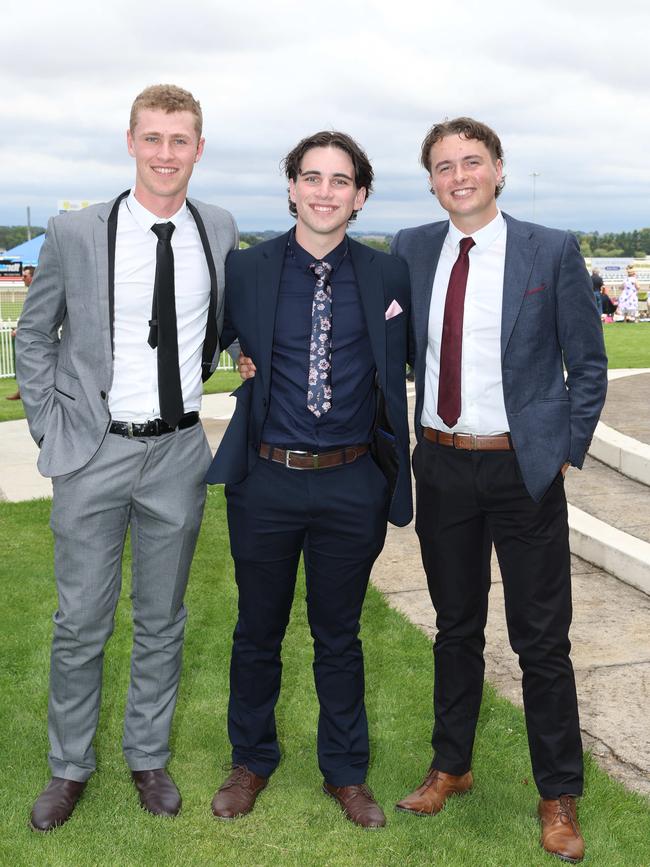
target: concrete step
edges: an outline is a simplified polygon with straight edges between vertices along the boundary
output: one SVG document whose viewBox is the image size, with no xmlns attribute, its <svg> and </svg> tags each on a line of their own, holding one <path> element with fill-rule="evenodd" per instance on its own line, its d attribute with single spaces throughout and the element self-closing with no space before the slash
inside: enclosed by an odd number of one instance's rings
<svg viewBox="0 0 650 867">
<path fill-rule="evenodd" d="M 650 596 L 650 411 L 650 373 L 646 370 L 611 370 L 607 401 L 582 472 L 569 471 L 565 482 L 569 506 L 570 545 L 573 553 Z"/>
</svg>

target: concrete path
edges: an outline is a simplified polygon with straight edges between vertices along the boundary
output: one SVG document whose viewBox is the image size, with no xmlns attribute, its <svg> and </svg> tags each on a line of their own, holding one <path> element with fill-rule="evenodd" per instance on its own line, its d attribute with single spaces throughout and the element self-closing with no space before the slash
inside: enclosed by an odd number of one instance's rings
<svg viewBox="0 0 650 867">
<path fill-rule="evenodd" d="M 599 459 L 588 457 L 583 471 L 570 470 L 565 483 L 570 504 L 571 550 L 589 560 L 573 558 L 574 617 L 572 639 L 584 742 L 605 769 L 634 790 L 650 795 L 650 604 L 650 371 L 611 371 L 607 403 L 591 450 Z M 435 616 L 429 598 L 413 524 L 405 528 L 389 527 L 386 546 L 373 571 L 373 583 L 385 594 L 388 601 L 431 637 L 435 636 Z M 51 484 L 34 469 L 38 451 L 28 434 L 26 421 L 0 423 L 0 499 L 15 501 L 51 495 Z M 503 608 L 503 593 L 498 565 L 494 558 L 492 596 L 487 630 L 486 677 L 501 693 L 516 704 L 521 704 L 520 670 L 508 643 Z M 227 395 L 205 396 L 201 414 L 211 447 L 216 448 L 234 407 L 234 400 Z M 412 409 L 414 389 L 409 388 Z M 623 474 L 631 469 L 632 478 Z"/>
</svg>

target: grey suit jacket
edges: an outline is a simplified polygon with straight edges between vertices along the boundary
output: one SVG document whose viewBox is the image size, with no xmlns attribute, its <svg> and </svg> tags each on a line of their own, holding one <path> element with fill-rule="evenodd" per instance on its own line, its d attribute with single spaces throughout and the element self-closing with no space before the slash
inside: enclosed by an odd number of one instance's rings
<svg viewBox="0 0 650 867">
<path fill-rule="evenodd" d="M 20 317 L 16 338 L 17 377 L 32 437 L 42 446 L 37 467 L 44 476 L 57 476 L 75 471 L 86 465 L 101 445 L 109 426 L 108 395 L 113 379 L 113 290 L 117 209 L 126 192 L 113 201 L 52 218 L 49 223 L 37 270 Z M 231 214 L 221 208 L 188 199 L 188 206 L 194 217 L 203 243 L 211 279 L 210 315 L 216 318 L 216 334 L 221 331 L 223 316 L 224 261 L 229 251 L 238 245 L 238 232 Z M 219 345 L 204 347 L 204 379 L 216 368 Z"/>
<path fill-rule="evenodd" d="M 535 500 L 540 500 L 565 462 L 581 468 L 605 399 L 607 384 L 607 363 L 600 319 L 594 303 L 591 282 L 574 236 L 569 233 L 515 220 L 505 214 L 507 232 L 501 334 L 501 368 L 506 411 L 515 452 L 526 488 Z M 418 439 L 423 435 L 420 422 L 423 405 L 429 313 L 433 282 L 442 246 L 448 230 L 448 220 L 401 231 L 393 239 L 392 251 L 409 264 L 412 294 L 412 346 L 416 384 L 415 428 Z"/>
</svg>

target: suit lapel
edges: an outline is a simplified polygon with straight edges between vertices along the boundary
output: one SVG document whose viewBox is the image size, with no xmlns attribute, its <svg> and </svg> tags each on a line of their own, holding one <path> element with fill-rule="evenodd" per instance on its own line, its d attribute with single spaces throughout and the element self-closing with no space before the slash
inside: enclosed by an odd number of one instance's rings
<svg viewBox="0 0 650 867">
<path fill-rule="evenodd" d="M 429 315 L 433 284 L 443 244 L 448 232 L 449 225 L 448 220 L 423 227 L 424 237 L 417 247 L 416 251 L 418 258 L 415 262 L 415 267 L 411 269 L 412 289 L 412 315 L 416 344 L 418 351 L 417 356 L 422 362 L 422 374 L 426 355 L 426 347 L 428 343 L 428 335 Z"/>
<path fill-rule="evenodd" d="M 270 388 L 272 349 L 277 305 L 282 271 L 289 233 L 285 233 L 265 246 L 261 254 L 256 260 L 256 283 L 258 335 L 260 351 L 258 370 L 262 374 L 265 392 L 268 400 Z"/>
<path fill-rule="evenodd" d="M 120 202 L 131 192 L 127 190 L 98 212 L 93 228 L 94 246 L 96 257 L 98 303 L 101 320 L 104 324 L 103 331 L 107 341 L 107 353 L 111 360 L 113 356 L 114 330 L 114 283 L 115 249 L 117 226 L 117 218 Z"/>
<path fill-rule="evenodd" d="M 217 275 L 212 250 L 212 245 L 217 250 L 218 242 L 216 232 L 210 223 L 207 228 L 196 206 L 189 199 L 186 200 L 187 206 L 195 221 L 205 255 L 209 273 L 211 290 L 206 331 L 202 354 L 202 377 L 204 381 L 210 376 L 212 363 L 217 350 L 218 340 L 217 324 L 221 315 L 225 296 L 223 292 L 219 298 Z"/>
<path fill-rule="evenodd" d="M 377 257 L 372 249 L 349 238 L 349 250 L 359 290 L 374 359 L 381 383 L 385 383 L 387 367 L 386 347 L 385 302 L 382 271 Z"/>
<path fill-rule="evenodd" d="M 538 245 L 532 238 L 532 233 L 518 221 L 504 214 L 507 224 L 507 235 L 503 292 L 501 334 L 501 357 L 504 358 L 507 346 L 523 300 L 524 294 L 527 289 Z"/>
</svg>

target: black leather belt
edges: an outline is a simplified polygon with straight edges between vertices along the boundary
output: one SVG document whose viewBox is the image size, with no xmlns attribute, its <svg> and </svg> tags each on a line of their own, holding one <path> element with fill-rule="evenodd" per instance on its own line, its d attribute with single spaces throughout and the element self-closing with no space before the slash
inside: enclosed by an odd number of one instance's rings
<svg viewBox="0 0 650 867">
<path fill-rule="evenodd" d="M 423 431 L 424 438 L 441 445 L 463 450 L 513 450 L 512 442 L 509 433 L 493 435 L 478 435 L 467 433 L 451 433 L 425 427 Z"/>
<path fill-rule="evenodd" d="M 131 438 L 148 437 L 157 436 L 179 430 L 189 428 L 197 424 L 199 420 L 199 412 L 190 412 L 181 417 L 177 428 L 173 428 L 160 418 L 147 421 L 143 423 L 137 423 L 116 421 L 112 421 L 108 432 Z"/>
<path fill-rule="evenodd" d="M 261 458 L 280 463 L 289 468 L 303 470 L 330 468 L 352 463 L 359 457 L 367 453 L 369 449 L 367 444 L 357 445 L 319 453 L 303 451 L 281 449 L 262 443 L 258 452 Z"/>
</svg>

